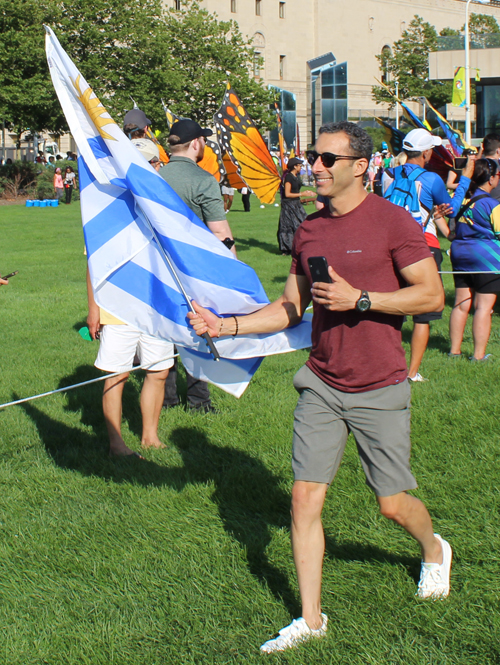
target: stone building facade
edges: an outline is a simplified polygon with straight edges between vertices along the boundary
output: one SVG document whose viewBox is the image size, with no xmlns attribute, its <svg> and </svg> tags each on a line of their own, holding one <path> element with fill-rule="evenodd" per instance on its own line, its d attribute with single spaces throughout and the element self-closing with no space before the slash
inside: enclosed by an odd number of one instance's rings
<svg viewBox="0 0 500 665">
<path fill-rule="evenodd" d="M 261 69 L 253 72 L 267 84 L 291 92 L 295 97 L 297 122 L 299 126 L 302 146 L 312 141 L 311 109 L 315 94 L 327 117 L 322 117 L 316 104 L 317 126 L 322 120 L 337 119 L 346 106 L 347 117 L 355 120 L 372 113 L 380 113 L 381 107 L 375 105 L 371 95 L 371 88 L 380 74 L 376 55 L 399 39 L 416 14 L 435 26 L 438 32 L 445 27 L 459 29 L 465 24 L 465 0 L 350 0 L 235 0 L 202 0 L 201 5 L 223 20 L 235 20 L 243 34 L 253 38 L 255 52 L 263 58 L 264 63 Z M 326 69 L 346 62 L 347 100 L 342 104 L 343 89 L 336 87 L 336 75 L 332 92 L 330 85 L 331 73 L 322 90 L 312 92 L 313 75 L 316 59 L 330 54 L 330 61 L 322 66 Z M 470 12 L 491 14 L 500 22 L 500 1 L 494 0 L 488 4 L 471 1 Z M 178 0 L 164 0 L 167 6 L 174 7 Z M 339 87 L 344 74 L 340 71 Z"/>
</svg>

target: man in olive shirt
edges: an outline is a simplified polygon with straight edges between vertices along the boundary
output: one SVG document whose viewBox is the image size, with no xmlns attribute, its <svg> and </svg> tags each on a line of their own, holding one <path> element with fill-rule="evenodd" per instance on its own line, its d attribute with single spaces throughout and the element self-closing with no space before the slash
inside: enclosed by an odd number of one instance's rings
<svg viewBox="0 0 500 665">
<path fill-rule="evenodd" d="M 212 135 L 212 131 L 208 129 L 202 129 L 199 124 L 189 119 L 181 119 L 172 125 L 168 140 L 171 150 L 171 158 L 169 163 L 161 168 L 159 173 L 187 205 L 228 248 L 236 255 L 232 233 L 227 221 L 219 186 L 215 178 L 209 173 L 197 165 L 203 158 L 205 146 L 205 138 Z"/>
<path fill-rule="evenodd" d="M 212 130 L 202 128 L 199 124 L 189 119 L 180 119 L 172 125 L 168 140 L 171 150 L 171 158 L 169 163 L 161 168 L 159 173 L 186 204 L 206 225 L 213 234 L 218 238 L 236 255 L 233 237 L 226 216 L 219 186 L 215 178 L 209 173 L 197 165 L 203 158 L 206 138 L 212 135 Z M 207 384 L 187 374 L 187 394 L 188 408 L 206 412 L 213 411 Z M 176 364 L 166 381 L 164 407 L 179 405 L 176 384 Z"/>
</svg>

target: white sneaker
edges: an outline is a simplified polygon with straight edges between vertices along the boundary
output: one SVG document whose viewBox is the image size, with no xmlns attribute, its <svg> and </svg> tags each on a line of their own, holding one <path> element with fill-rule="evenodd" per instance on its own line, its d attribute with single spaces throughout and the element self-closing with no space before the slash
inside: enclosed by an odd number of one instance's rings
<svg viewBox="0 0 500 665">
<path fill-rule="evenodd" d="M 326 615 L 322 613 L 323 625 L 317 630 L 310 629 L 304 618 L 294 619 L 291 624 L 280 630 L 277 637 L 266 642 L 260 647 L 260 651 L 264 653 L 270 653 L 283 651 L 296 646 L 314 637 L 323 637 L 326 633 L 328 619 Z"/>
<path fill-rule="evenodd" d="M 440 542 L 442 546 L 443 560 L 443 564 L 429 563 L 422 562 L 420 579 L 416 595 L 420 598 L 445 598 L 449 595 L 450 589 L 450 575 L 452 560 L 452 549 L 448 542 L 437 534 L 433 534 Z"/>
<path fill-rule="evenodd" d="M 409 377 L 408 375 L 408 380 L 411 382 L 426 382 L 430 380 L 426 378 L 425 378 L 419 373 L 417 372 L 414 377 Z"/>
</svg>

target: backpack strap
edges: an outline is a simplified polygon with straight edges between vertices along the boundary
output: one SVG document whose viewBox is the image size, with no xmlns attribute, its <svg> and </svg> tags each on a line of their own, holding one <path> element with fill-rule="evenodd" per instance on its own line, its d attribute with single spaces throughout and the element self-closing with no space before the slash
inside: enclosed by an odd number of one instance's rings
<svg viewBox="0 0 500 665">
<path fill-rule="evenodd" d="M 409 180 L 416 181 L 422 174 L 426 172 L 426 169 L 419 167 L 413 169 L 409 174 L 405 172 L 404 165 L 402 167 L 403 173 Z M 425 222 L 422 226 L 422 230 L 425 232 L 426 229 L 433 217 L 432 212 L 432 208 L 430 209 L 422 203 L 419 196 L 419 204 L 421 208 L 427 213 L 427 218 Z"/>
<path fill-rule="evenodd" d="M 459 210 L 455 218 L 458 221 L 469 208 L 475 203 L 481 199 L 491 196 L 487 193 L 483 193 L 470 199 L 467 204 L 463 205 Z"/>
<path fill-rule="evenodd" d="M 425 172 L 427 170 L 421 167 L 418 167 L 414 169 L 409 173 L 406 172 L 403 164 L 402 170 L 403 176 L 406 177 L 411 180 L 415 181 L 421 175 Z"/>
</svg>

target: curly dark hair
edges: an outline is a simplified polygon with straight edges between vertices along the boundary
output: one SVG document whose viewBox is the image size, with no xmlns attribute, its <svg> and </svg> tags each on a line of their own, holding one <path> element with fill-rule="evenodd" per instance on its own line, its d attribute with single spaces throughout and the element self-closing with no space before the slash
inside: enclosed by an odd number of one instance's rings
<svg viewBox="0 0 500 665">
<path fill-rule="evenodd" d="M 342 132 L 348 135 L 350 148 L 353 155 L 370 160 L 373 152 L 373 141 L 369 134 L 355 123 L 347 121 L 341 121 L 337 122 L 327 123 L 320 127 L 319 134 L 328 133 L 335 133 Z"/>
</svg>

